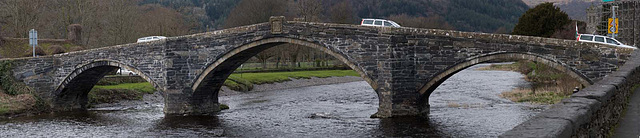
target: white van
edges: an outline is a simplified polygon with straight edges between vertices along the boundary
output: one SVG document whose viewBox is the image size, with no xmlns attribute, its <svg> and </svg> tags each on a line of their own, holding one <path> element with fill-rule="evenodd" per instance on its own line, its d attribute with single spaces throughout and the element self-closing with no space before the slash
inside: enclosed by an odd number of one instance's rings
<svg viewBox="0 0 640 138">
<path fill-rule="evenodd" d="M 579 34 L 577 41 L 585 42 L 594 43 L 604 44 L 619 47 L 628 48 L 637 49 L 636 47 L 630 46 L 623 44 L 617 40 L 616 39 L 605 36 L 588 34 Z"/>
<path fill-rule="evenodd" d="M 149 36 L 147 37 L 143 37 L 138 39 L 137 42 L 137 43 L 144 42 L 154 41 L 157 40 L 166 39 L 166 37 L 164 36 Z"/>
<path fill-rule="evenodd" d="M 400 25 L 395 22 L 389 20 L 377 19 L 362 19 L 361 24 L 363 26 L 369 26 L 386 27 L 401 27 Z"/>
</svg>

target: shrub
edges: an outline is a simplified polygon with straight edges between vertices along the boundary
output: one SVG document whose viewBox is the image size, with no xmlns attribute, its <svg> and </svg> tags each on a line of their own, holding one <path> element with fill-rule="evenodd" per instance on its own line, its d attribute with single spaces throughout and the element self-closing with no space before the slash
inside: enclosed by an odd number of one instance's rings
<svg viewBox="0 0 640 138">
<path fill-rule="evenodd" d="M 12 67 L 12 65 L 11 61 L 1 61 L 0 64 L 0 82 L 3 90 L 4 89 L 5 90 L 7 94 L 12 95 L 24 94 L 28 94 L 33 92 L 33 90 L 25 84 L 16 80 L 13 76 L 13 72 L 11 71 Z"/>
<path fill-rule="evenodd" d="M 40 47 L 35 47 L 35 55 L 40 56 L 42 56 L 47 55 L 45 51 Z M 30 57 L 32 56 L 34 51 L 31 51 L 34 49 L 30 48 L 29 49 L 23 56 L 24 57 Z"/>
<path fill-rule="evenodd" d="M 53 45 L 49 47 L 50 56 L 51 55 L 65 53 L 66 51 L 62 46 L 58 45 Z"/>
<path fill-rule="evenodd" d="M 74 46 L 76 47 L 71 47 L 69 51 L 79 51 L 84 50 L 84 48 L 80 46 Z"/>
</svg>

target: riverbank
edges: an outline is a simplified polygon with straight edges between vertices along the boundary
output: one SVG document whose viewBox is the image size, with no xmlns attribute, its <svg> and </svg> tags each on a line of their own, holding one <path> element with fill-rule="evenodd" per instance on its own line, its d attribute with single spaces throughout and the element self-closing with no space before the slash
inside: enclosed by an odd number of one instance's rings
<svg viewBox="0 0 640 138">
<path fill-rule="evenodd" d="M 218 96 L 230 96 L 248 93 L 253 93 L 269 91 L 289 89 L 304 87 L 325 85 L 345 83 L 352 82 L 364 81 L 362 78 L 353 76 L 345 76 L 343 77 L 333 77 L 319 78 L 315 77 L 299 79 L 292 78 L 288 81 L 276 83 L 263 84 L 259 85 L 255 85 L 253 90 L 245 92 L 232 90 L 225 86 L 223 86 Z M 127 99 L 117 98 L 118 100 L 111 99 L 111 102 L 93 103 L 90 110 L 103 111 L 126 110 L 142 108 L 153 106 L 163 106 L 164 101 L 161 92 L 145 93 L 141 94 L 139 98 L 131 99 Z M 117 96 L 109 96 L 112 97 L 119 97 Z M 225 107 L 224 103 L 222 103 Z"/>
<path fill-rule="evenodd" d="M 250 91 L 254 91 L 254 86 L 265 84 L 272 84 L 277 83 L 288 82 L 294 80 L 298 80 L 316 78 L 341 77 L 350 76 L 354 76 L 358 77 L 360 75 L 352 70 L 315 70 L 311 71 L 302 71 L 280 72 L 270 72 L 248 73 L 237 73 L 231 74 L 228 78 L 223 84 L 230 89 L 236 91 L 241 91 L 245 92 Z M 257 91 L 263 91 L 258 89 Z"/>
<path fill-rule="evenodd" d="M 514 63 L 504 64 L 493 64 L 489 66 L 478 68 L 478 70 L 488 70 L 511 71 L 518 72 L 524 75 L 526 81 L 531 83 L 531 86 L 518 88 L 510 91 L 503 92 L 500 96 L 515 102 L 524 102 L 536 104 L 554 104 L 560 102 L 562 99 L 570 97 L 573 93 L 573 89 L 577 87 L 582 88 L 581 83 L 562 72 L 556 70 L 546 65 L 529 61 L 519 61 Z"/>
<path fill-rule="evenodd" d="M 6 94 L 2 92 L 0 92 L 0 116 L 11 117 L 11 116 L 15 116 L 20 114 L 24 114 L 29 112 L 29 110 L 33 109 L 36 104 L 36 97 L 30 94 L 24 94 L 14 95 L 14 96 Z"/>
<path fill-rule="evenodd" d="M 275 83 L 269 83 L 254 85 L 252 91 L 241 91 L 233 90 L 226 86 L 221 89 L 219 96 L 226 96 L 235 95 L 248 92 L 258 92 L 287 89 L 303 87 L 325 85 L 343 83 L 361 81 L 365 81 L 361 77 L 351 76 L 344 76 L 340 77 L 329 77 L 321 78 L 315 77 L 295 79 L 290 77 L 288 81 L 279 82 Z"/>
</svg>

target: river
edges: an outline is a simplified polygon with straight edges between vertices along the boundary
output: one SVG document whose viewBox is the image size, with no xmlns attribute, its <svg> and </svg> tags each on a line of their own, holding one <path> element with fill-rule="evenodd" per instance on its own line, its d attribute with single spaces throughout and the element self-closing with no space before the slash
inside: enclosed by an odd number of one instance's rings
<svg viewBox="0 0 640 138">
<path fill-rule="evenodd" d="M 377 111 L 378 99 L 372 88 L 365 81 L 260 92 L 248 93 L 220 97 L 220 102 L 228 104 L 230 108 L 213 117 L 165 117 L 162 112 L 163 104 L 157 102 L 143 103 L 133 106 L 123 106 L 112 108 L 103 108 L 85 112 L 60 113 L 0 120 L 0 137 L 215 137 L 219 136 L 224 137 L 406 137 L 494 137 L 512 128 L 543 110 L 545 106 L 515 103 L 497 96 L 502 92 L 519 87 L 529 86 L 520 73 L 503 71 L 482 71 L 474 69 L 487 64 L 482 64 L 460 72 L 441 85 L 430 97 L 431 112 L 428 118 L 403 118 L 377 119 L 368 117 Z"/>
</svg>

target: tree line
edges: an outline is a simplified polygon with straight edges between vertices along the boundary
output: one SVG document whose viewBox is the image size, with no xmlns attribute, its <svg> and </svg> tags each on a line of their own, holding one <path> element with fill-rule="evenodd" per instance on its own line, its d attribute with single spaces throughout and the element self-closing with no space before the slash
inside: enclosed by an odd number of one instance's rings
<svg viewBox="0 0 640 138">
<path fill-rule="evenodd" d="M 82 24 L 82 44 L 88 48 L 92 48 L 134 42 L 138 37 L 152 35 L 158 35 L 173 36 L 193 33 L 194 24 L 184 20 L 184 16 L 173 9 L 156 4 L 152 4 L 138 5 L 139 0 L 110 0 L 106 1 L 102 0 L 2 0 L 0 3 L 0 35 L 7 37 L 11 37 L 24 38 L 28 36 L 27 31 L 31 29 L 38 30 L 40 38 L 44 38 L 59 39 L 66 38 L 67 32 L 67 26 L 71 24 Z"/>
</svg>

